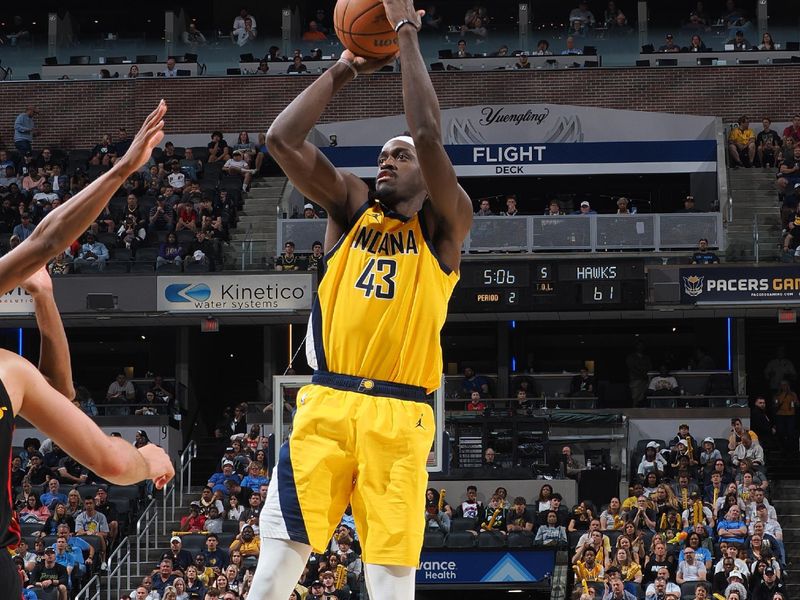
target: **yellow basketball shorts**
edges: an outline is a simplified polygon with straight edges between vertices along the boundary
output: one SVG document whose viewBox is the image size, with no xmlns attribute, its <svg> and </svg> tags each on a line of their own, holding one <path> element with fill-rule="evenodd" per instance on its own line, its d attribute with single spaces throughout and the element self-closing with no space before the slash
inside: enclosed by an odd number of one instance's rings
<svg viewBox="0 0 800 600">
<path fill-rule="evenodd" d="M 260 535 L 265 538 L 286 539 L 310 545 L 315 552 L 324 552 L 347 507 L 351 505 L 365 563 L 388 565 L 418 566 L 424 532 L 424 505 L 427 480 L 426 462 L 433 442 L 435 422 L 432 408 L 424 401 L 425 391 L 419 388 L 335 374 L 317 372 L 313 382 L 299 390 L 291 438 L 281 447 L 260 520 Z"/>
</svg>

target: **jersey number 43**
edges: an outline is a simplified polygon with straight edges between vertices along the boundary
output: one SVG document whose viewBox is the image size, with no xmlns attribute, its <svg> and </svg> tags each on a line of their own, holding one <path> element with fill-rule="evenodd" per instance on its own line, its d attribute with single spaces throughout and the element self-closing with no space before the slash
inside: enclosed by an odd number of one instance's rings
<svg viewBox="0 0 800 600">
<path fill-rule="evenodd" d="M 368 262 L 354 286 L 363 291 L 365 298 L 393 299 L 395 295 L 395 279 L 397 272 L 397 265 L 395 260 L 385 258 L 379 259 L 371 258 Z"/>
</svg>

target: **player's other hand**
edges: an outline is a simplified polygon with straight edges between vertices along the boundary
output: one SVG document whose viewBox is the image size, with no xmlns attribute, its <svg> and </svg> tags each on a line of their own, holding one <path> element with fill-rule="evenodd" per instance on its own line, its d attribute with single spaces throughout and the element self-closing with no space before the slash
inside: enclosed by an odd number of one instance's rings
<svg viewBox="0 0 800 600">
<path fill-rule="evenodd" d="M 153 150 L 160 143 L 164 136 L 164 123 L 163 118 L 167 111 L 167 106 L 164 100 L 161 100 L 158 106 L 146 119 L 134 138 L 129 150 L 115 163 L 128 172 L 133 173 L 146 163 L 150 158 Z"/>
<path fill-rule="evenodd" d="M 360 75 L 369 74 L 379 70 L 385 66 L 394 62 L 397 58 L 398 54 L 379 59 L 365 58 L 360 56 L 356 56 L 351 50 L 346 50 L 342 53 L 341 58 L 351 62 Z"/>
<path fill-rule="evenodd" d="M 415 10 L 412 0 L 382 0 L 384 5 L 387 18 L 393 27 L 403 20 L 408 20 L 416 26 L 417 30 L 421 29 L 421 20 L 425 13 L 425 10 Z"/>
<path fill-rule="evenodd" d="M 172 463 L 165 451 L 162 448 L 151 443 L 144 446 L 138 449 L 145 461 L 148 468 L 148 478 L 153 480 L 156 488 L 161 489 L 172 479 L 175 473 Z"/>
</svg>

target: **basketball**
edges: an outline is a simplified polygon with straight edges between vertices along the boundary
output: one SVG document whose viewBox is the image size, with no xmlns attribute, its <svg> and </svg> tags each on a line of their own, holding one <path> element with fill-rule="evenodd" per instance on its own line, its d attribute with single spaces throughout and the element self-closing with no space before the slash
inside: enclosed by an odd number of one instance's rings
<svg viewBox="0 0 800 600">
<path fill-rule="evenodd" d="M 356 55 L 368 58 L 382 58 L 395 54 L 398 50 L 398 36 L 387 19 L 382 1 L 373 0 L 338 0 L 335 7 L 333 20 L 336 33 L 343 45 Z"/>
</svg>

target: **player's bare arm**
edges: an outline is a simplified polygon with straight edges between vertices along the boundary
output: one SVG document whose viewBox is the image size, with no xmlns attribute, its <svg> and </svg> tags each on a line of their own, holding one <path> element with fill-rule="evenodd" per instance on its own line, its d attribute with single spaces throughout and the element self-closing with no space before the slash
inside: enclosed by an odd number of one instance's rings
<svg viewBox="0 0 800 600">
<path fill-rule="evenodd" d="M 281 112 L 270 127 L 267 134 L 267 145 L 270 153 L 296 188 L 305 196 L 321 205 L 329 213 L 329 223 L 326 244 L 326 250 L 336 241 L 351 217 L 364 202 L 368 192 L 366 184 L 353 174 L 336 169 L 317 147 L 305 140 L 334 96 L 356 76 L 347 64 L 340 61 L 320 76 Z M 347 49 L 342 55 L 342 59 L 352 64 L 360 75 L 371 73 L 392 61 L 394 56 L 383 60 L 369 60 L 355 56 Z M 331 220 L 338 225 L 338 233 L 331 228 Z"/>
<path fill-rule="evenodd" d="M 146 479 L 152 479 L 160 490 L 174 475 L 174 470 L 169 458 L 162 448 L 151 443 L 138 449 L 122 439 L 108 436 L 84 413 L 62 394 L 51 387 L 37 369 L 25 359 L 5 350 L 0 350 L 0 379 L 7 389 L 15 415 L 19 414 L 81 464 L 111 482 L 120 485 L 134 484 Z"/>
<path fill-rule="evenodd" d="M 10 291 L 34 274 L 38 269 L 80 237 L 97 217 L 120 186 L 149 159 L 153 150 L 163 138 L 163 119 L 168 106 L 162 100 L 157 108 L 148 116 L 125 155 L 115 162 L 111 169 L 65 203 L 52 211 L 41 221 L 29 238 L 0 259 L 0 294 Z"/>
<path fill-rule="evenodd" d="M 22 287 L 33 297 L 37 326 L 40 333 L 40 355 L 38 368 L 50 385 L 70 400 L 75 397 L 75 391 L 73 385 L 71 367 L 71 359 L 68 342 L 61 318 L 54 298 L 52 281 L 46 267 L 42 267 L 22 283 Z"/>
<path fill-rule="evenodd" d="M 398 31 L 402 71 L 403 95 L 405 114 L 434 214 L 431 230 L 435 247 L 442 261 L 451 268 L 457 271 L 460 264 L 462 244 L 468 233 L 472 222 L 472 206 L 468 195 L 458 183 L 455 171 L 442 143 L 440 110 L 439 103 L 419 47 L 418 35 L 423 11 L 415 11 L 412 0 L 383 0 L 389 22 L 395 26 L 406 19 L 412 24 L 402 26 Z"/>
</svg>

